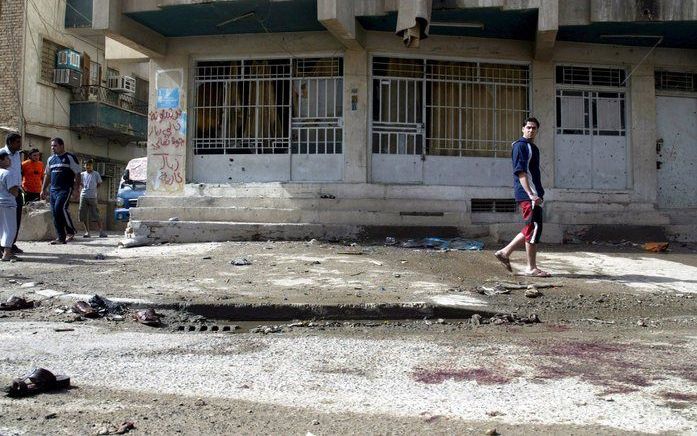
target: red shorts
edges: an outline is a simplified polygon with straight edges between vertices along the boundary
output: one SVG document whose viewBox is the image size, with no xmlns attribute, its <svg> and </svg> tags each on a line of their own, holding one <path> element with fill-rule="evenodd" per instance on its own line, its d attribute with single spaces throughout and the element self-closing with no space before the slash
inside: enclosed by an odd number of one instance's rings
<svg viewBox="0 0 697 436">
<path fill-rule="evenodd" d="M 526 241 L 532 244 L 539 243 L 542 231 L 543 215 L 542 205 L 534 205 L 532 201 L 524 200 L 526 201 L 517 201 L 522 214 L 525 224 L 521 232 L 524 236 Z"/>
</svg>

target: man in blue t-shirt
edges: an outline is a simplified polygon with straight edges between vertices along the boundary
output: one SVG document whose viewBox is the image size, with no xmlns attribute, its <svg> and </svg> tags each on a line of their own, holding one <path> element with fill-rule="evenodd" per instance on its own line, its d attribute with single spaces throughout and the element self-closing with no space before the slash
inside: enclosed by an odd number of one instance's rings
<svg viewBox="0 0 697 436">
<path fill-rule="evenodd" d="M 523 274 L 536 277 L 551 277 L 549 273 L 538 268 L 536 262 L 537 246 L 542 232 L 544 191 L 541 181 L 540 166 L 540 155 L 538 147 L 533 143 L 540 125 L 536 118 L 532 117 L 525 120 L 522 129 L 523 136 L 512 144 L 512 163 L 514 179 L 513 183 L 515 198 L 522 213 L 525 224 L 520 233 L 516 235 L 508 245 L 495 253 L 496 258 L 511 272 L 510 254 L 525 243 L 528 268 Z"/>
<path fill-rule="evenodd" d="M 51 241 L 52 245 L 65 243 L 73 240 L 76 232 L 68 209 L 70 200 L 79 185 L 81 168 L 77 159 L 72 153 L 65 152 L 64 140 L 57 137 L 51 140 L 51 149 L 53 154 L 48 160 L 45 171 L 41 194 L 41 199 L 49 198 L 49 185 L 50 187 L 50 203 L 57 236 L 55 240 Z"/>
</svg>

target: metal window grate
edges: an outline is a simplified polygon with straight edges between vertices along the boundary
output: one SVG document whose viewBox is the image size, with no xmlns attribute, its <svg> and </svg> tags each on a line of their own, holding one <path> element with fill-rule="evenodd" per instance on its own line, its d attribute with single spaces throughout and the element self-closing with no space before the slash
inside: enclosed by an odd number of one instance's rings
<svg viewBox="0 0 697 436">
<path fill-rule="evenodd" d="M 626 136 L 626 105 L 624 92 L 600 92 L 557 89 L 556 94 L 556 125 L 558 134 L 571 135 L 620 136 Z"/>
<path fill-rule="evenodd" d="M 472 213 L 512 213 L 516 211 L 517 205 L 515 199 L 471 199 L 471 209 Z"/>
<path fill-rule="evenodd" d="M 622 87 L 625 85 L 626 73 L 624 69 L 614 68 L 602 68 L 582 66 L 556 66 L 556 83 L 564 85 L 579 85 L 592 86 L 615 87 Z"/>
<path fill-rule="evenodd" d="M 373 90 L 372 151 L 377 154 L 399 154 L 416 155 L 501 157 L 509 155 L 511 141 L 520 135 L 520 121 L 526 117 L 529 111 L 529 66 L 519 65 L 375 57 L 373 61 Z"/>
<path fill-rule="evenodd" d="M 197 64 L 194 75 L 196 93 L 194 149 L 194 154 L 334 154 L 342 152 L 343 100 L 342 73 L 343 67 L 342 58 L 305 58 L 301 59 L 283 59 L 201 62 Z"/>
<path fill-rule="evenodd" d="M 697 92 L 697 73 L 664 71 L 655 71 L 655 90 L 668 91 Z"/>
</svg>

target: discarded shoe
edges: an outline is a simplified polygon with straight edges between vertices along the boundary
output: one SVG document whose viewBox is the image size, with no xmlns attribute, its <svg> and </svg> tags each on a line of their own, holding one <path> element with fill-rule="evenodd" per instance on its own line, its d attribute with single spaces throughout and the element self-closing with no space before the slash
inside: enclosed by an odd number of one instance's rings
<svg viewBox="0 0 697 436">
<path fill-rule="evenodd" d="M 140 323 L 145 325 L 152 326 L 160 326 L 161 324 L 160 315 L 156 313 L 154 309 L 150 308 L 146 309 L 137 311 L 134 315 L 134 319 Z"/>
<path fill-rule="evenodd" d="M 95 318 L 99 317 L 99 313 L 95 310 L 87 303 L 83 301 L 78 301 L 73 305 L 72 310 L 76 313 L 86 318 Z"/>
<path fill-rule="evenodd" d="M 33 301 L 24 299 L 23 297 L 18 297 L 13 295 L 9 297 L 7 301 L 3 303 L 0 303 L 0 310 L 18 310 L 35 307 Z"/>
<path fill-rule="evenodd" d="M 45 392 L 61 389 L 65 389 L 70 387 L 70 378 L 64 375 L 55 375 L 51 372 L 43 368 L 35 368 L 32 372 L 22 377 L 14 379 L 11 386 L 5 389 L 8 397 L 22 397 L 34 395 Z"/>
</svg>

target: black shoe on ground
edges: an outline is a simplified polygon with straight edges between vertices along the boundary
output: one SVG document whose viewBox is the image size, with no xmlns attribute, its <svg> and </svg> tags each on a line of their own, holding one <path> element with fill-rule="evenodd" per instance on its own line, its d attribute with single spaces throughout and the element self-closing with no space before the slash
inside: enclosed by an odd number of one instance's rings
<svg viewBox="0 0 697 436">
<path fill-rule="evenodd" d="M 11 248 L 13 254 L 22 254 L 25 252 L 14 244 Z"/>
</svg>

